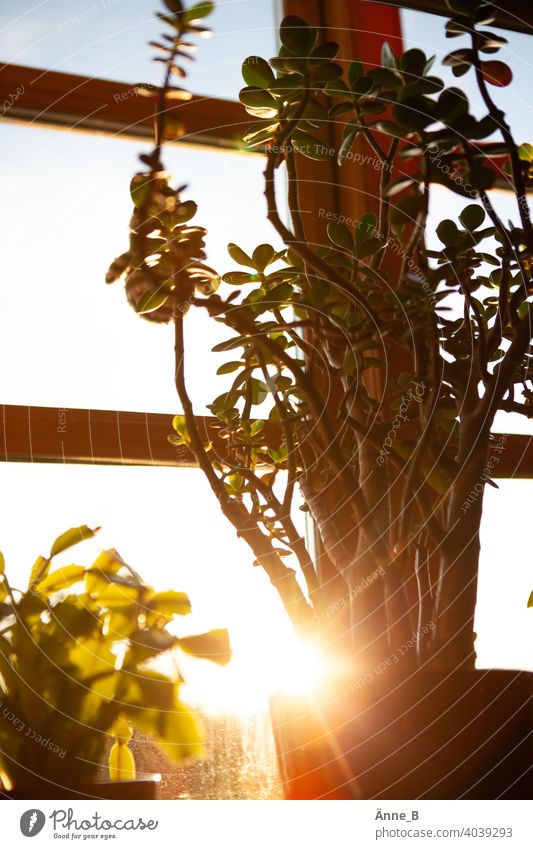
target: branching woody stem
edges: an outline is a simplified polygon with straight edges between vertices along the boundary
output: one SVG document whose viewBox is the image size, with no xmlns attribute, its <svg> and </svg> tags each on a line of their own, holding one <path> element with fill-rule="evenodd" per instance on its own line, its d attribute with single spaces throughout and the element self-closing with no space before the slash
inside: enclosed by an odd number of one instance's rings
<svg viewBox="0 0 533 849">
<path fill-rule="evenodd" d="M 365 297 L 348 284 L 342 276 L 333 269 L 319 257 L 305 244 L 300 243 L 295 236 L 284 224 L 279 215 L 275 195 L 275 172 L 276 162 L 275 155 L 269 151 L 267 155 L 267 165 L 264 173 L 265 181 L 265 195 L 267 203 L 267 216 L 281 238 L 309 267 L 314 269 L 323 279 L 328 281 L 358 307 L 366 313 L 376 327 L 379 326 L 379 319 Z"/>
<path fill-rule="evenodd" d="M 207 479 L 223 513 L 233 525 L 238 535 L 246 541 L 277 591 L 296 629 L 306 627 L 312 614 L 312 610 L 297 582 L 295 572 L 283 564 L 279 555 L 273 547 L 270 539 L 263 534 L 244 507 L 230 498 L 212 466 L 198 429 L 193 407 L 186 388 L 183 325 L 183 314 L 179 311 L 174 317 L 175 333 L 175 381 L 178 394 L 183 409 L 192 449 L 199 465 Z"/>
</svg>

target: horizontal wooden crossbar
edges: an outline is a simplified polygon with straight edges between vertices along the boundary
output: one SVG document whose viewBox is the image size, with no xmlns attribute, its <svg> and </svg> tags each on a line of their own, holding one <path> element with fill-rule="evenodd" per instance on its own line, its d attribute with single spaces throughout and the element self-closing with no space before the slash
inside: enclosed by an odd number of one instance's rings
<svg viewBox="0 0 533 849">
<path fill-rule="evenodd" d="M 0 68 L 0 103 L 4 119 L 42 124 L 58 128 L 105 133 L 128 138 L 152 138 L 157 101 L 155 96 L 147 97 L 136 95 L 135 87 L 130 84 L 14 65 L 6 65 Z M 242 150 L 242 132 L 252 121 L 240 103 L 207 97 L 194 97 L 189 101 L 177 102 L 167 113 L 185 127 L 186 131 L 179 141 Z"/>
<path fill-rule="evenodd" d="M 0 429 L 0 460 L 9 461 L 82 463 L 136 465 L 196 466 L 194 458 L 184 446 L 173 446 L 167 439 L 173 433 L 172 415 L 118 411 L 6 405 L 1 405 L 2 419 Z M 220 422 L 214 418 L 197 417 L 199 430 L 206 443 L 211 442 L 218 456 L 225 457 L 226 443 L 220 433 Z M 280 432 L 276 424 L 265 422 L 265 441 L 272 446 L 279 446 Z"/>
<path fill-rule="evenodd" d="M 195 459 L 185 447 L 171 445 L 167 438 L 172 432 L 172 415 L 116 411 L 3 405 L 0 432 L 0 461 L 84 463 L 132 465 L 196 466 Z M 492 474 L 498 478 L 533 478 L 533 437 L 520 435 L 507 435 L 504 449 L 498 452 L 498 462 L 492 466 Z M 226 444 L 220 433 L 220 424 L 215 418 L 197 417 L 199 429 L 206 442 L 210 441 L 219 457 L 225 457 Z M 265 422 L 265 443 L 276 448 L 281 440 L 280 428 L 274 423 Z"/>
</svg>

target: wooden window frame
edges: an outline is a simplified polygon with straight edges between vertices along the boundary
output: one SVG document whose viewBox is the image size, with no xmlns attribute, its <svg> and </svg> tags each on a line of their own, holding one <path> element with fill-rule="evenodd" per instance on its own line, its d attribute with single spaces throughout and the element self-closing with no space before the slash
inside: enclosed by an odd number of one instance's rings
<svg viewBox="0 0 533 849">
<path fill-rule="evenodd" d="M 0 457 L 3 461 L 154 465 L 191 467 L 196 464 L 187 449 L 176 449 L 166 439 L 171 430 L 171 417 L 163 414 L 13 405 L 2 405 Z M 9 121 L 129 138 L 152 138 L 155 106 L 155 99 L 136 96 L 132 84 L 10 64 L 0 68 L 0 103 L 13 101 L 4 117 Z M 379 62 L 379 44 L 386 38 L 401 40 L 398 6 L 432 12 L 444 12 L 434 0 L 412 0 L 376 4 L 373 0 L 353 0 L 349 3 L 332 3 L 327 0 L 285 0 L 284 7 L 287 13 L 300 15 L 321 28 L 328 37 L 338 40 L 346 55 L 362 54 L 368 62 Z M 368 168 L 362 178 L 353 172 L 339 180 L 335 162 L 309 163 L 306 159 L 301 165 L 304 196 L 302 206 L 310 212 L 308 236 L 312 242 L 320 243 L 324 225 L 317 211 L 324 206 L 353 216 L 375 189 L 376 174 Z M 182 121 L 187 130 L 178 143 L 208 146 L 220 150 L 243 151 L 241 136 L 250 121 L 240 103 L 209 97 L 195 97 L 170 108 L 173 116 Z M 533 437 L 507 434 L 507 448 L 498 466 L 498 477 L 533 478 Z M 500 17 L 500 25 L 523 31 L 529 17 L 533 23 L 533 15 L 520 0 L 514 0 L 511 9 Z M 198 416 L 202 431 L 223 455 L 224 443 L 219 439 L 215 419 Z M 280 440 L 278 428 L 267 423 L 267 438 L 274 445 Z M 380 33 L 376 32 L 376 6 L 380 7 Z M 310 168 L 314 179 L 305 179 Z"/>
<path fill-rule="evenodd" d="M 124 138 L 153 139 L 156 98 L 136 95 L 134 85 L 120 82 L 16 65 L 6 65 L 0 68 L 0 103 L 14 101 L 5 112 L 7 120 L 71 130 L 105 134 Z M 178 142 L 235 150 L 242 149 L 242 131 L 251 121 L 238 102 L 197 96 L 188 101 L 178 102 L 168 110 L 168 114 L 182 123 L 187 130 Z M 14 94 L 22 87 L 20 95 Z"/>
<path fill-rule="evenodd" d="M 528 34 L 533 34 L 533 7 L 530 0 L 506 0 L 506 10 L 496 3 L 496 11 L 495 26 Z M 443 0 L 385 0 L 388 4 L 397 7 L 446 16 L 451 15 Z M 373 0 L 362 0 L 366 3 L 372 5 Z"/>
</svg>

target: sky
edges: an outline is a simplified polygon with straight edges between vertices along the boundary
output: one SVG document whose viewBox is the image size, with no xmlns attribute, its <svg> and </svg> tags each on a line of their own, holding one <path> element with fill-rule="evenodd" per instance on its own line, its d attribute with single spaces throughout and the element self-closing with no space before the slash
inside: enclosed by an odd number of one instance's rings
<svg viewBox="0 0 533 849">
<path fill-rule="evenodd" d="M 158 36 L 165 28 L 154 16 L 154 10 L 166 10 L 159 0 L 29 0 L 3 0 L 0 10 L 0 33 L 2 37 L 2 61 L 7 62 L 127 82 L 160 82 L 160 65 L 152 62 L 153 50 L 146 45 L 148 41 Z M 191 89 L 198 94 L 235 99 L 243 84 L 240 71 L 242 62 L 247 55 L 256 54 L 269 57 L 276 53 L 275 24 L 277 18 L 276 3 L 269 0 L 217 0 L 215 11 L 204 23 L 213 30 L 212 36 L 200 42 L 201 60 L 193 63 L 189 80 Z"/>
</svg>

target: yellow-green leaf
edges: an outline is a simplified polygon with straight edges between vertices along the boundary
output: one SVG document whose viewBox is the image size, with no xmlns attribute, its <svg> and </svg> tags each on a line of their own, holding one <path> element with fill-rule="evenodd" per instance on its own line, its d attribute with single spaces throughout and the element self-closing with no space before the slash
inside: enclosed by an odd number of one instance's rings
<svg viewBox="0 0 533 849">
<path fill-rule="evenodd" d="M 53 544 L 51 550 L 51 556 L 54 556 L 60 553 L 82 541 L 93 537 L 98 532 L 99 528 L 92 529 L 85 525 L 69 529 L 58 537 Z"/>
<path fill-rule="evenodd" d="M 68 587 L 82 580 L 86 572 L 86 567 L 72 564 L 67 566 L 62 567 L 50 573 L 34 587 L 37 593 L 48 594 L 55 592 Z"/>
<path fill-rule="evenodd" d="M 94 689 L 98 688 L 98 692 L 105 693 L 105 697 L 112 697 L 115 684 L 115 674 L 117 659 L 111 650 L 110 643 L 97 637 L 80 640 L 71 648 L 70 659 L 79 670 L 79 679 L 86 684 Z M 105 680 L 104 691 L 102 685 Z"/>
<path fill-rule="evenodd" d="M 114 549 L 110 549 L 101 552 L 90 568 L 93 570 L 98 570 L 109 573 L 110 572 L 118 572 L 122 567 L 127 565 L 118 552 Z"/>
<path fill-rule="evenodd" d="M 227 247 L 228 252 L 231 258 L 240 265 L 247 266 L 255 269 L 255 265 L 251 257 L 247 254 L 238 246 L 234 243 L 229 243 Z"/>
<path fill-rule="evenodd" d="M 34 564 L 33 564 L 28 585 L 28 589 L 32 589 L 36 583 L 43 579 L 47 574 L 49 570 L 51 562 L 50 559 L 38 556 Z"/>
<path fill-rule="evenodd" d="M 133 729 L 130 723 L 123 717 L 120 715 L 111 728 L 111 733 L 115 738 L 120 739 L 121 743 L 127 744 L 131 739 L 133 733 Z"/>
<path fill-rule="evenodd" d="M 161 748 L 173 761 L 178 762 L 188 757 L 200 757 L 203 752 L 201 733 L 193 713 L 187 706 L 182 703 L 178 702 L 173 710 L 164 714 L 163 729 L 159 737 L 159 744 Z"/>
<path fill-rule="evenodd" d="M 86 572 L 86 589 L 89 594 L 96 599 L 97 603 L 103 608 L 111 609 L 128 607 L 135 603 L 139 602 L 141 595 L 139 587 L 129 584 L 108 583 L 95 573 Z"/>
<path fill-rule="evenodd" d="M 149 599 L 147 603 L 147 607 L 166 616 L 179 615 L 188 615 L 191 611 L 191 606 L 189 598 L 185 593 L 174 591 L 164 591 L 153 594 Z"/>
<path fill-rule="evenodd" d="M 124 743 L 115 742 L 112 746 L 109 757 L 109 777 L 111 781 L 123 781 L 134 780 L 136 776 L 135 760 L 131 749 Z"/>
<path fill-rule="evenodd" d="M 221 665 L 227 664 L 231 658 L 231 649 L 227 630 L 223 629 L 216 629 L 203 634 L 180 638 L 178 644 L 181 649 L 188 653 L 198 657 L 210 660 Z"/>
<path fill-rule="evenodd" d="M 142 295 L 135 307 L 137 313 L 141 315 L 155 311 L 165 304 L 169 296 L 169 292 L 162 287 L 161 288 L 147 291 Z"/>
<path fill-rule="evenodd" d="M 149 200 L 153 185 L 153 178 L 151 174 L 142 174 L 138 173 L 132 179 L 130 185 L 130 191 L 132 200 L 136 207 L 141 207 Z"/>
</svg>

